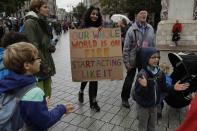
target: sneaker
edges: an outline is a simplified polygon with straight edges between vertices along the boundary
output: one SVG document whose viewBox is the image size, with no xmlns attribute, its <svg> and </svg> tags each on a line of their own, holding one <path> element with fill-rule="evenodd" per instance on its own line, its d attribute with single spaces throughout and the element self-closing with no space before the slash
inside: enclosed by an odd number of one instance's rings
<svg viewBox="0 0 197 131">
<path fill-rule="evenodd" d="M 98 102 L 95 102 L 89 107 L 93 110 L 95 110 L 95 112 L 100 112 L 100 108 L 97 103 Z"/>
<path fill-rule="evenodd" d="M 122 106 L 126 108 L 130 108 L 130 106 L 128 100 L 124 101 L 122 101 Z"/>
<path fill-rule="evenodd" d="M 82 102 L 83 104 L 84 100 L 83 92 L 79 92 L 79 94 L 78 99 L 81 104 Z"/>
</svg>

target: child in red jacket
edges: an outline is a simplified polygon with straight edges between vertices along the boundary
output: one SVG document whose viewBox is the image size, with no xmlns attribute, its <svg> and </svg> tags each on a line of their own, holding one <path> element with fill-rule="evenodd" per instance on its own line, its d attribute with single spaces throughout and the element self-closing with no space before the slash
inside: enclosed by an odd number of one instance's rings
<svg viewBox="0 0 197 131">
<path fill-rule="evenodd" d="M 172 32 L 173 33 L 172 40 L 175 44 L 177 47 L 178 44 L 179 39 L 180 41 L 180 34 L 182 30 L 182 24 L 178 22 L 180 21 L 176 20 L 176 23 L 173 25 Z"/>
</svg>

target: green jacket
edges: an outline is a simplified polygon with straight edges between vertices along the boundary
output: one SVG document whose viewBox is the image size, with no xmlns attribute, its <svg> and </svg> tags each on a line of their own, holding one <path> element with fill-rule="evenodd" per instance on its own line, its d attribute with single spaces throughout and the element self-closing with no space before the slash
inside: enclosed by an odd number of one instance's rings
<svg viewBox="0 0 197 131">
<path fill-rule="evenodd" d="M 39 20 L 44 18 L 41 18 L 41 16 L 38 16 L 35 12 L 31 11 L 26 15 L 26 20 L 24 24 L 24 32 L 26 36 L 31 43 L 36 46 L 39 52 L 40 56 L 42 60 L 43 65 L 45 65 L 50 68 L 51 72 L 46 74 L 42 72 L 42 68 L 41 71 L 37 74 L 36 74 L 39 79 L 43 79 L 48 78 L 52 76 L 56 73 L 55 71 L 55 67 L 53 59 L 51 53 L 49 52 L 49 48 L 51 39 L 49 35 L 42 29 L 40 23 L 39 25 Z M 47 24 L 46 20 L 45 23 L 46 24 Z"/>
</svg>

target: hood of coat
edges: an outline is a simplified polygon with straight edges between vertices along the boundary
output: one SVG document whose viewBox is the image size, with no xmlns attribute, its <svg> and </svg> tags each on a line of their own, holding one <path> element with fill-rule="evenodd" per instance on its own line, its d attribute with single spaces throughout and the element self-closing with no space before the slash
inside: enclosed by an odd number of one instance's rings
<svg viewBox="0 0 197 131">
<path fill-rule="evenodd" d="M 9 72 L 9 73 L 4 79 L 0 80 L 0 93 L 2 93 L 12 90 L 19 88 L 21 88 L 27 86 L 36 82 L 36 79 L 34 75 L 30 75 L 18 74 L 12 71 Z"/>
<path fill-rule="evenodd" d="M 34 11 L 29 11 L 25 16 L 25 18 L 30 17 L 40 18 L 39 17 Z"/>
<path fill-rule="evenodd" d="M 149 47 L 145 48 L 141 48 L 139 54 L 140 61 L 142 65 L 142 68 L 147 69 L 148 63 L 149 60 L 152 55 L 156 53 L 159 53 L 159 50 L 155 49 L 157 48 L 152 47 Z"/>
</svg>

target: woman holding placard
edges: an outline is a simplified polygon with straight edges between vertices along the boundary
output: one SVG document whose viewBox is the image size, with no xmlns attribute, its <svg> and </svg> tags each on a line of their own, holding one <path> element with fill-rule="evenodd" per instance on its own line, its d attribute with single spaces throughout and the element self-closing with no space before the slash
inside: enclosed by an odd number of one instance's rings
<svg viewBox="0 0 197 131">
<path fill-rule="evenodd" d="M 87 28 L 94 27 L 99 28 L 100 31 L 102 24 L 102 17 L 100 11 L 100 9 L 96 7 L 92 6 L 87 10 L 87 11 L 84 16 L 84 24 L 82 26 L 83 28 Z M 98 87 L 98 81 L 89 81 L 89 94 L 90 108 L 95 111 L 98 112 L 100 111 L 100 107 L 99 107 L 96 99 Z M 81 85 L 79 93 L 79 102 L 82 103 L 83 103 L 84 99 L 84 93 L 83 93 L 86 86 L 88 82 L 86 80 L 85 82 L 81 82 Z"/>
</svg>

